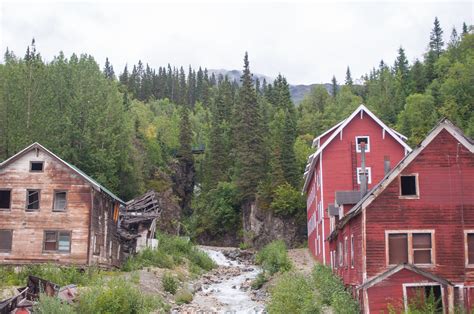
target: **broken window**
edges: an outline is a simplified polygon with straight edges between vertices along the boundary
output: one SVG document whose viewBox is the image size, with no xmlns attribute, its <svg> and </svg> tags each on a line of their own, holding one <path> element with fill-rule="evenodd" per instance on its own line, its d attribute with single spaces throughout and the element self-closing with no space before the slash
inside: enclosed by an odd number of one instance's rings
<svg viewBox="0 0 474 314">
<path fill-rule="evenodd" d="M 367 183 L 370 184 L 372 183 L 371 176 L 371 167 L 367 167 L 365 168 L 365 172 L 367 179 Z M 361 167 L 357 167 L 357 183 L 360 184 L 361 184 L 361 177 L 363 173 Z"/>
<path fill-rule="evenodd" d="M 66 209 L 67 201 L 67 192 L 63 191 L 56 191 L 54 195 L 53 210 L 58 211 L 62 211 Z"/>
<path fill-rule="evenodd" d="M 468 264 L 474 264 L 474 233 L 468 233 L 467 236 L 467 254 Z"/>
<path fill-rule="evenodd" d="M 394 265 L 392 264 L 408 263 L 408 239 L 407 234 L 389 234 L 389 264 Z"/>
<path fill-rule="evenodd" d="M 27 210 L 37 210 L 41 207 L 39 207 L 40 197 L 40 191 L 38 190 L 27 190 Z"/>
<path fill-rule="evenodd" d="M 71 233 L 68 231 L 45 231 L 44 236 L 44 251 L 70 252 L 70 243 Z"/>
<path fill-rule="evenodd" d="M 365 152 L 370 152 L 370 140 L 369 136 L 357 136 L 356 139 L 356 150 L 357 152 L 361 152 L 361 143 L 365 143 Z"/>
<path fill-rule="evenodd" d="M 412 235 L 413 251 L 413 260 L 414 264 L 431 264 L 431 251 L 432 247 L 431 238 L 431 233 L 415 233 Z"/>
<path fill-rule="evenodd" d="M 12 230 L 0 230 L 0 252 L 10 252 L 12 248 Z"/>
<path fill-rule="evenodd" d="M 43 171 L 43 167 L 44 163 L 43 161 L 31 161 L 30 164 L 30 171 L 33 172 L 41 172 Z"/>
<path fill-rule="evenodd" d="M 415 175 L 404 175 L 400 177 L 401 191 L 401 196 L 416 196 L 418 195 L 417 188 L 417 176 Z"/>
<path fill-rule="evenodd" d="M 11 191 L 9 190 L 0 190 L 0 209 L 10 209 L 11 203 Z"/>
</svg>

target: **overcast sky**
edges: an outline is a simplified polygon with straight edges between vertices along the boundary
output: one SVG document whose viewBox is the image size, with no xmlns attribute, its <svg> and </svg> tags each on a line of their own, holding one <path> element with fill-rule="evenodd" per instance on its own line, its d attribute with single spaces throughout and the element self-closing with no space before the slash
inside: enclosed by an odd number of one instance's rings
<svg viewBox="0 0 474 314">
<path fill-rule="evenodd" d="M 346 67 L 350 66 L 354 79 L 365 74 L 382 59 L 392 65 L 400 45 L 404 47 L 410 61 L 422 56 L 426 49 L 435 16 L 439 18 L 447 41 L 454 25 L 460 31 L 463 21 L 473 25 L 473 1 L 449 2 L 387 3 L 365 2 L 310 3 L 306 2 L 290 3 L 265 1 L 256 3 L 252 1 L 225 3 L 218 1 L 199 3 L 162 3 L 102 2 L 98 4 L 90 1 L 80 2 L 7 2 L 0 0 L 0 49 L 3 53 L 7 47 L 22 57 L 33 36 L 37 43 L 37 48 L 45 60 L 49 61 L 62 50 L 68 56 L 74 52 L 91 54 L 102 65 L 108 56 L 117 73 L 122 71 L 125 64 L 135 64 L 139 59 L 153 67 L 167 64 L 201 66 L 213 69 L 241 69 L 244 51 L 249 51 L 251 71 L 274 77 L 280 72 L 293 84 L 329 82 L 334 73 L 339 81 L 343 81 Z"/>
</svg>

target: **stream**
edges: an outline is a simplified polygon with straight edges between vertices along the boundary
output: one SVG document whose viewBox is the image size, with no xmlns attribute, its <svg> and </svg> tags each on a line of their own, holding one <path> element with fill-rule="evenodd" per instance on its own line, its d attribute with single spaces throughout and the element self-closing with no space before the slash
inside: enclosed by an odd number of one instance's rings
<svg viewBox="0 0 474 314">
<path fill-rule="evenodd" d="M 203 275 L 195 285 L 200 287 L 196 293 L 191 304 L 184 305 L 172 311 L 174 313 L 211 313 L 254 314 L 265 313 L 265 307 L 264 302 L 265 296 L 263 292 L 251 290 L 251 281 L 257 277 L 261 270 L 256 265 L 252 264 L 252 259 L 242 255 L 238 249 L 205 247 L 201 247 L 219 267 L 208 273 Z"/>
</svg>

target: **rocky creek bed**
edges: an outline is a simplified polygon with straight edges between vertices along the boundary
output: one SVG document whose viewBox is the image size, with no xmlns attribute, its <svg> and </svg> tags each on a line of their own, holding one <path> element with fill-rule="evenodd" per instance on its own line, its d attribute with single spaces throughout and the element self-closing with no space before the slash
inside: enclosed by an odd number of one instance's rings
<svg viewBox="0 0 474 314">
<path fill-rule="evenodd" d="M 210 272 L 203 275 L 200 279 L 193 283 L 195 294 L 192 303 L 174 307 L 171 313 L 251 313 L 253 314 L 265 312 L 265 301 L 267 297 L 266 293 L 262 290 L 251 290 L 251 283 L 261 271 L 259 267 L 254 264 L 254 254 L 249 251 L 232 248 L 201 247 L 216 263 L 218 267 Z"/>
</svg>

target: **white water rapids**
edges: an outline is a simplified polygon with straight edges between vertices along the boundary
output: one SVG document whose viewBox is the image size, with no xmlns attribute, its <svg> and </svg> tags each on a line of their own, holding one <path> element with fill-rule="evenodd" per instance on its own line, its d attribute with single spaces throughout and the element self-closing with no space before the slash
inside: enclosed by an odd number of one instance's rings
<svg viewBox="0 0 474 314">
<path fill-rule="evenodd" d="M 245 264 L 237 260 L 232 260 L 226 257 L 220 250 L 207 247 L 202 248 L 219 267 L 214 273 L 209 283 L 203 282 L 202 286 L 202 290 L 196 293 L 192 302 L 192 310 L 197 310 L 196 313 L 206 313 L 211 312 L 215 313 L 250 314 L 255 314 L 264 313 L 265 306 L 261 303 L 252 300 L 251 293 L 248 282 L 254 279 L 261 271 L 257 266 L 249 264 Z M 241 289 L 243 283 L 247 283 L 246 285 L 247 289 Z"/>
</svg>

